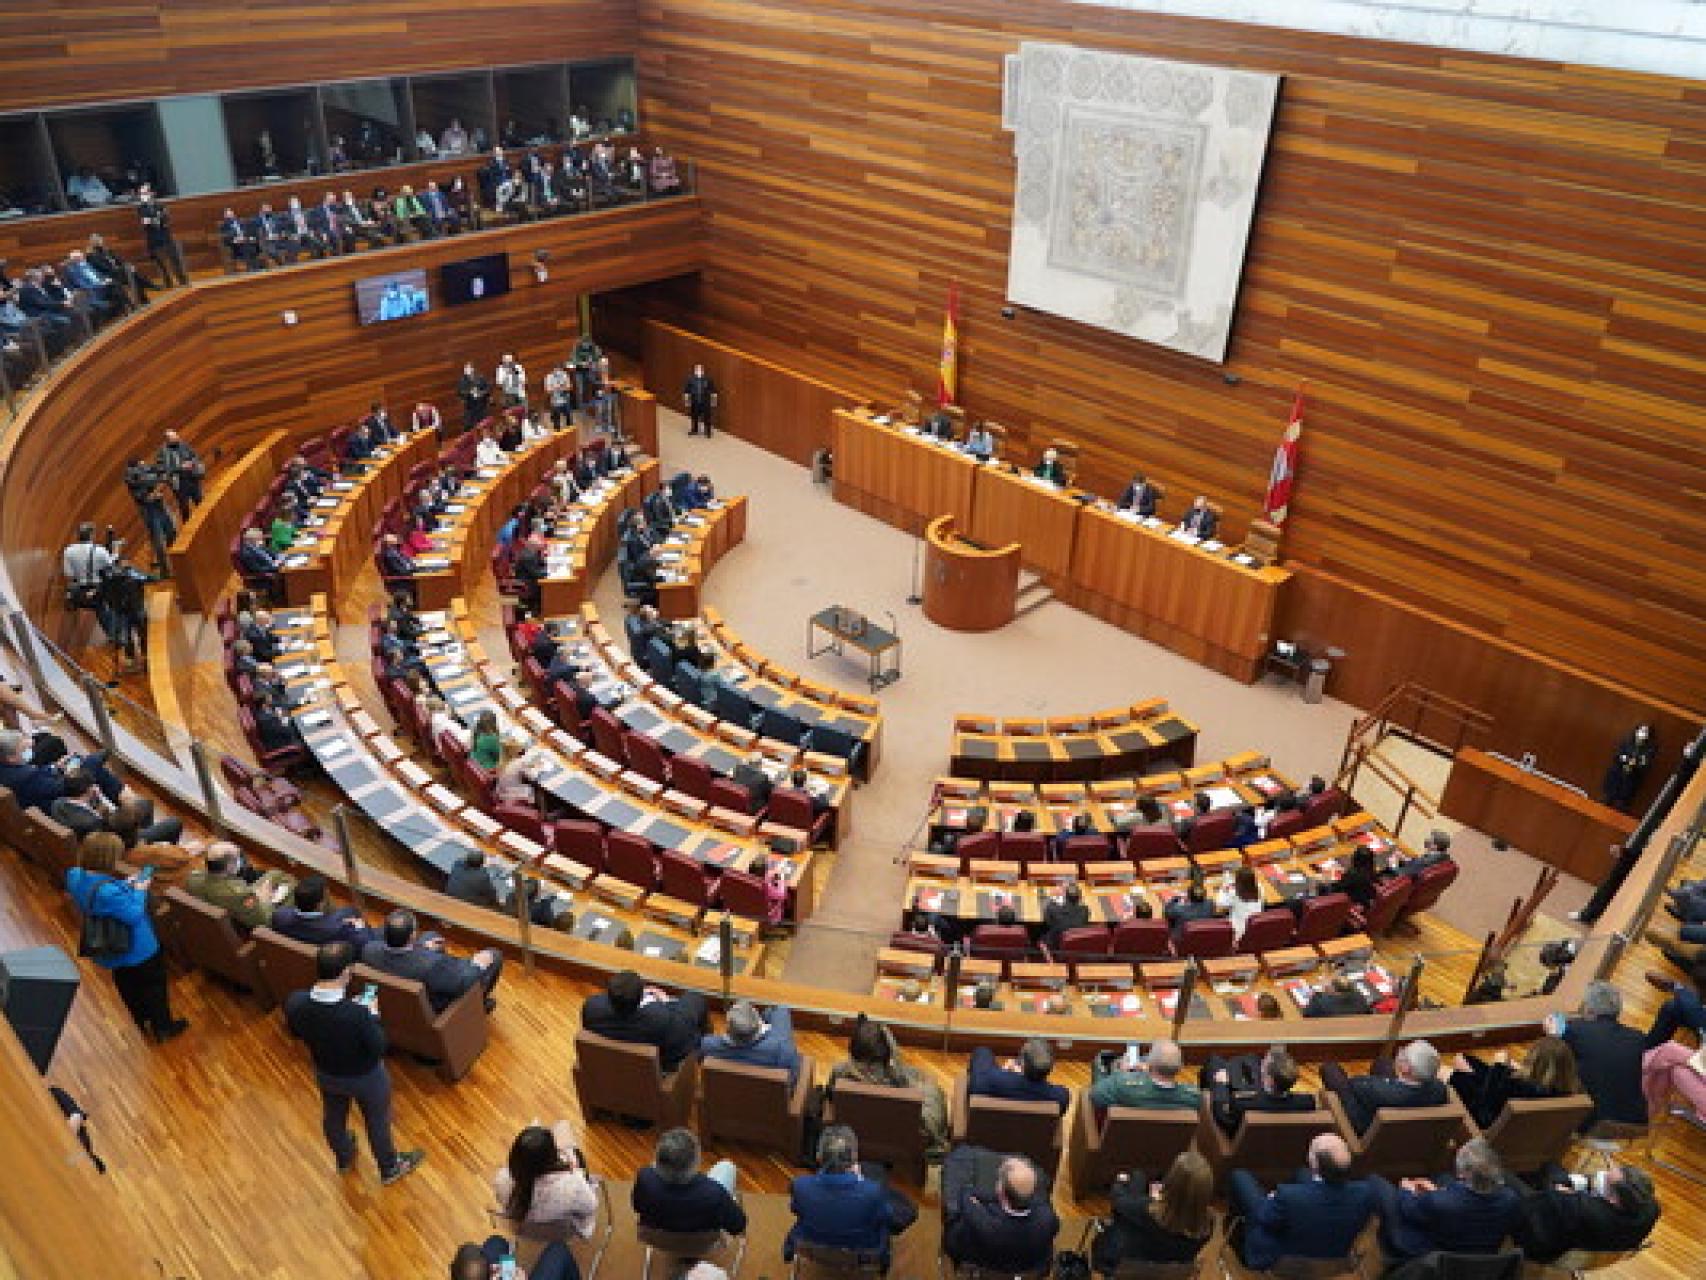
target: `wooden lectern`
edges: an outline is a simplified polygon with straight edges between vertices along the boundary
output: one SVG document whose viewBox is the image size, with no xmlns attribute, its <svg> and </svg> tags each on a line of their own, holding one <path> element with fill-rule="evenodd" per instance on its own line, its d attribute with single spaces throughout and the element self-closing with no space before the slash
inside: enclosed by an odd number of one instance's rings
<svg viewBox="0 0 1706 1280">
<path fill-rule="evenodd" d="M 1014 618 L 1022 548 L 1017 542 L 987 551 L 960 538 L 954 530 L 954 516 L 945 514 L 934 519 L 926 528 L 923 606 L 926 617 L 941 626 L 959 631 L 988 631 L 1000 628 Z"/>
<path fill-rule="evenodd" d="M 1600 804 L 1512 762 L 1468 746 L 1457 751 L 1439 812 L 1507 842 L 1544 863 L 1596 885 L 1612 866 L 1611 847 L 1624 843 L 1637 827 L 1637 819 Z"/>
</svg>

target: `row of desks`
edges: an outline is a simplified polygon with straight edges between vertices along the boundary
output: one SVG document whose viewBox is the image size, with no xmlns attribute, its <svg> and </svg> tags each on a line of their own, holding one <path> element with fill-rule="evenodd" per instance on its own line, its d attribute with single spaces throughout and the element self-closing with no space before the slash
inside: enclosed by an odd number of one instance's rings
<svg viewBox="0 0 1706 1280">
<path fill-rule="evenodd" d="M 1194 763 L 1198 726 L 1164 709 L 1152 716 L 1101 729 L 1062 734 L 1025 734 L 955 731 L 949 768 L 959 777 L 1021 781 L 1069 781 L 1128 776 L 1150 770 L 1162 762 L 1186 768 Z"/>
<path fill-rule="evenodd" d="M 1235 550 L 1183 543 L 1165 526 L 1137 521 L 1086 492 L 1058 488 L 1002 463 L 981 464 L 950 445 L 886 422 L 863 409 L 834 412 L 835 492 L 839 500 L 914 532 L 939 515 L 950 514 L 971 540 L 987 547 L 1020 542 L 1026 564 L 1044 577 L 1061 598 L 1224 673 L 1250 682 L 1260 675 L 1287 570 L 1238 561 Z"/>
<path fill-rule="evenodd" d="M 433 876 L 443 876 L 471 850 L 482 849 L 499 889 L 508 894 L 518 872 L 534 875 L 576 911 L 571 937 L 710 968 L 718 965 L 714 938 L 701 937 L 702 912 L 691 904 L 640 892 L 550 851 L 491 820 L 407 757 L 363 707 L 359 694 L 349 686 L 336 659 L 325 602 L 319 598 L 312 613 L 279 617 L 279 630 L 292 647 L 279 663 L 281 671 L 289 669 L 293 695 L 303 700 L 292 715 L 309 751 L 351 804 L 373 827 L 401 845 Z M 751 922 L 738 922 L 733 960 L 736 972 L 757 972 L 764 946 Z"/>
<path fill-rule="evenodd" d="M 467 726 L 484 710 L 492 710 L 501 726 L 519 726 L 532 740 L 538 770 L 533 778 L 538 789 L 559 804 L 606 827 L 642 837 L 660 849 L 678 852 L 714 870 L 733 868 L 759 875 L 766 865 L 781 871 L 789 886 L 790 918 L 804 920 L 815 909 L 814 856 L 803 832 L 770 824 L 755 824 L 750 816 L 710 810 L 704 803 L 631 770 L 589 748 L 556 725 L 528 700 L 525 692 L 489 661 L 466 613 L 451 621 L 448 641 L 424 658 L 436 685 L 453 714 Z M 785 837 L 801 844 L 798 852 L 785 856 L 773 853 L 766 842 L 773 837 Z M 613 702 L 632 696 L 633 690 L 621 684 L 594 692 Z"/>
<path fill-rule="evenodd" d="M 747 499 L 741 495 L 725 500 L 714 501 L 706 510 L 696 512 L 677 522 L 676 530 L 684 530 L 686 536 L 678 543 L 668 539 L 657 554 L 660 568 L 657 586 L 659 614 L 668 620 L 697 619 L 701 610 L 701 589 L 705 576 L 725 554 L 744 540 L 747 522 Z"/>
</svg>

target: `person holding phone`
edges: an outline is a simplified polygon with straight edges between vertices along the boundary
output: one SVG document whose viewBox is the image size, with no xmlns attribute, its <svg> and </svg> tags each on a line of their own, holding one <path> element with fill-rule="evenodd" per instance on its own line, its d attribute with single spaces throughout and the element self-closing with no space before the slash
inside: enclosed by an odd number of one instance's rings
<svg viewBox="0 0 1706 1280">
<path fill-rule="evenodd" d="M 531 1239 L 553 1232 L 572 1233 L 583 1239 L 591 1239 L 596 1226 L 599 1206 L 597 1191 L 566 1120 L 548 1128 L 536 1122 L 523 1129 L 513 1141 L 505 1167 L 497 1171 L 493 1181 L 494 1194 L 501 1213 L 511 1222 L 525 1227 Z"/>
<path fill-rule="evenodd" d="M 450 1267 L 450 1280 L 580 1280 L 581 1273 L 575 1258 L 562 1241 L 553 1241 L 542 1252 L 531 1269 L 523 1269 L 518 1263 L 510 1242 L 495 1234 L 482 1243 L 466 1242 L 458 1248 Z"/>
<path fill-rule="evenodd" d="M 111 973 L 120 996 L 138 1028 L 161 1044 L 173 1039 L 189 1027 L 187 1021 L 173 1017 L 164 955 L 150 918 L 147 888 L 153 868 L 145 868 L 128 879 L 118 878 L 117 869 L 118 841 L 101 841 L 83 845 L 79 865 L 66 871 L 66 886 L 83 920 L 84 954 Z M 92 927 L 97 922 L 104 922 L 98 930 Z"/>
<path fill-rule="evenodd" d="M 340 1173 L 353 1169 L 357 1152 L 356 1138 L 346 1129 L 351 1102 L 360 1108 L 372 1151 L 384 1185 L 390 1185 L 411 1173 L 426 1159 L 423 1149 L 397 1151 L 392 1138 L 392 1086 L 384 1060 L 386 1038 L 377 1014 L 377 987 L 369 982 L 359 996 L 351 999 L 348 991 L 354 951 L 347 941 L 322 944 L 316 952 L 316 983 L 308 990 L 292 993 L 283 1004 L 290 1033 L 308 1043 L 323 1104 L 323 1131 Z"/>
</svg>

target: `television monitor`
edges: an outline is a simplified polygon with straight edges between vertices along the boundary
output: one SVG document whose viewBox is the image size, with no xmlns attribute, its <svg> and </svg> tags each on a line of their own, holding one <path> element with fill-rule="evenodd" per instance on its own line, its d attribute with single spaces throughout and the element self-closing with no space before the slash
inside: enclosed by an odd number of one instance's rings
<svg viewBox="0 0 1706 1280">
<path fill-rule="evenodd" d="M 511 287 L 507 254 L 496 253 L 444 264 L 440 269 L 440 280 L 443 296 L 447 305 L 480 301 L 507 293 Z"/>
<path fill-rule="evenodd" d="M 354 283 L 358 313 L 363 326 L 425 314 L 431 307 L 426 273 L 422 268 L 405 271 L 361 279 Z"/>
</svg>

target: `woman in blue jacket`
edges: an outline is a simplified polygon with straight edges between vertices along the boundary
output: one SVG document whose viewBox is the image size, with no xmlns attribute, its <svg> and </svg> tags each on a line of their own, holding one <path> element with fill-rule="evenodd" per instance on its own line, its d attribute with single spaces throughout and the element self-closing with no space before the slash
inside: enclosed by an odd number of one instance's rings
<svg viewBox="0 0 1706 1280">
<path fill-rule="evenodd" d="M 95 963 L 110 970 L 120 995 L 139 1028 L 163 1043 L 184 1031 L 189 1024 L 172 1016 L 165 958 L 149 917 L 145 872 L 129 879 L 119 879 L 115 870 L 124 846 L 117 836 L 100 831 L 85 838 L 80 848 L 80 865 L 67 871 L 67 887 L 81 915 L 116 920 L 130 928 L 130 948 L 118 954 L 94 956 Z"/>
</svg>

